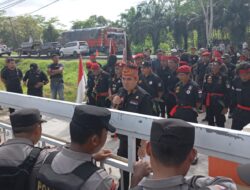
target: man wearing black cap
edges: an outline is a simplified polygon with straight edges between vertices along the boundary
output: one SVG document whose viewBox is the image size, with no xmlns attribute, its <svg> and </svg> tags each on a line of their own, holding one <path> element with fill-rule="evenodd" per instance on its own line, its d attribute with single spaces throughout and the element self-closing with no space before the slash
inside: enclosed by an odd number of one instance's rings
<svg viewBox="0 0 250 190">
<path fill-rule="evenodd" d="M 147 145 L 147 153 L 150 157 L 150 163 L 153 171 L 152 175 L 143 178 L 136 187 L 133 183 L 137 184 L 140 179 L 138 172 L 133 173 L 138 177 L 131 183 L 132 190 L 158 190 L 169 189 L 173 190 L 182 189 L 197 189 L 236 190 L 236 185 L 229 179 L 221 177 L 212 178 L 212 177 L 195 176 L 191 177 L 185 177 L 190 167 L 190 166 L 196 155 L 196 150 L 193 148 L 194 144 L 195 134 L 195 130 L 193 126 L 181 120 L 177 119 L 162 119 L 153 121 L 150 137 L 150 141 Z M 135 171 L 139 171 L 137 165 L 135 165 Z"/>
<path fill-rule="evenodd" d="M 52 153 L 45 161 L 38 174 L 37 189 L 55 189 L 68 189 L 75 190 L 73 189 L 90 190 L 116 190 L 116 184 L 112 178 L 108 174 L 105 170 L 99 168 L 94 164 L 93 160 L 99 161 L 111 155 L 111 151 L 103 150 L 102 154 L 97 154 L 106 142 L 108 131 L 115 132 L 115 128 L 109 123 L 111 116 L 110 110 L 100 107 L 85 105 L 79 105 L 81 106 L 76 106 L 73 117 L 70 123 L 70 131 L 71 143 L 69 147 L 65 147 L 57 154 Z"/>
<path fill-rule="evenodd" d="M 8 172 L 12 171 L 7 167 L 16 167 L 20 166 L 26 162 L 29 161 L 34 164 L 34 167 L 30 167 L 34 169 L 32 174 L 29 170 L 30 180 L 30 185 L 27 181 L 23 180 L 25 184 L 19 184 L 20 186 L 16 189 L 29 189 L 28 185 L 33 189 L 35 185 L 34 183 L 35 179 L 35 174 L 41 165 L 44 159 L 48 155 L 48 151 L 44 149 L 42 152 L 41 149 L 35 148 L 34 149 L 34 145 L 40 140 L 42 129 L 41 124 L 46 121 L 42 119 L 39 110 L 35 109 L 25 108 L 10 114 L 10 120 L 11 124 L 14 138 L 7 141 L 0 147 L 0 183 L 1 189 L 4 187 L 9 187 L 14 190 L 17 187 L 11 187 L 8 185 L 18 185 L 18 177 L 15 181 L 15 184 L 8 184 L 10 178 L 3 178 L 3 175 L 12 175 Z M 31 157 L 33 157 L 34 163 L 31 158 Z"/>
<path fill-rule="evenodd" d="M 30 95 L 36 96 L 43 97 L 43 86 L 47 84 L 49 81 L 47 76 L 44 72 L 39 69 L 37 64 L 36 63 L 32 63 L 31 65 L 30 63 L 30 70 L 28 70 L 25 74 L 24 78 L 23 79 L 24 84 L 27 85 L 27 94 Z"/>
<path fill-rule="evenodd" d="M 141 76 L 140 74 L 138 85 L 151 95 L 152 100 L 153 104 L 153 113 L 155 116 L 159 116 L 160 112 L 160 110 L 159 103 L 164 101 L 163 100 L 161 100 L 161 98 L 163 94 L 164 90 L 162 82 L 160 78 L 154 73 L 153 72 L 151 66 L 152 66 L 151 62 L 146 61 L 142 63 L 141 70 Z"/>
</svg>

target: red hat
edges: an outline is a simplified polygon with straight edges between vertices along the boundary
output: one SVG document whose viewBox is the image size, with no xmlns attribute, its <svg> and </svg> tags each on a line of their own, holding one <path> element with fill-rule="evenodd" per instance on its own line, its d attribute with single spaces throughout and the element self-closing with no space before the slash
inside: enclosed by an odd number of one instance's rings
<svg viewBox="0 0 250 190">
<path fill-rule="evenodd" d="M 169 55 L 168 60 L 171 60 L 177 63 L 179 62 L 179 58 L 175 56 L 170 56 Z"/>
<path fill-rule="evenodd" d="M 164 55 L 162 56 L 161 57 L 161 61 L 167 61 L 169 56 Z"/>
<path fill-rule="evenodd" d="M 202 56 L 210 56 L 211 53 L 207 51 L 206 51 L 202 53 Z"/>
<path fill-rule="evenodd" d="M 250 73 L 250 68 L 245 68 L 247 69 L 241 69 L 237 72 L 240 74 L 245 74 Z"/>
<path fill-rule="evenodd" d="M 92 63 L 91 65 L 91 69 L 94 70 L 99 70 L 100 69 L 100 65 L 97 63 Z"/>
<path fill-rule="evenodd" d="M 221 57 L 216 57 L 212 59 L 212 62 L 217 62 L 221 64 L 223 63 L 223 61 Z"/>
<path fill-rule="evenodd" d="M 221 53 L 218 51 L 214 51 L 213 53 L 214 57 L 221 57 Z"/>
<path fill-rule="evenodd" d="M 91 69 L 92 64 L 93 63 L 89 61 L 87 62 L 86 63 L 86 68 Z"/>
<path fill-rule="evenodd" d="M 179 64 L 179 66 L 188 65 L 188 62 L 184 61 L 180 61 Z"/>
<path fill-rule="evenodd" d="M 187 65 L 182 65 L 184 66 L 180 66 L 177 70 L 177 73 L 191 73 L 191 67 Z"/>
<path fill-rule="evenodd" d="M 241 55 L 239 59 L 242 63 L 242 61 L 247 61 L 247 57 L 245 55 Z"/>
<path fill-rule="evenodd" d="M 123 67 L 127 64 L 123 61 L 117 61 L 115 65 L 117 67 Z"/>
<path fill-rule="evenodd" d="M 142 58 L 143 59 L 144 58 L 144 54 L 143 53 L 139 53 L 135 55 L 134 58 L 135 59 Z"/>
</svg>

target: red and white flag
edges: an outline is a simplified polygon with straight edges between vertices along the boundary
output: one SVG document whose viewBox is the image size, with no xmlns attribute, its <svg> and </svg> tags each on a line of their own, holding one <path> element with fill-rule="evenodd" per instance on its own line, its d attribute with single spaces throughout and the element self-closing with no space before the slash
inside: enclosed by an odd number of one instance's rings
<svg viewBox="0 0 250 190">
<path fill-rule="evenodd" d="M 82 61 L 82 57 L 80 55 L 79 59 L 78 74 L 78 82 L 77 95 L 76 102 L 78 103 L 82 103 L 85 98 L 85 95 L 87 82 L 85 74 L 83 65 Z"/>
</svg>

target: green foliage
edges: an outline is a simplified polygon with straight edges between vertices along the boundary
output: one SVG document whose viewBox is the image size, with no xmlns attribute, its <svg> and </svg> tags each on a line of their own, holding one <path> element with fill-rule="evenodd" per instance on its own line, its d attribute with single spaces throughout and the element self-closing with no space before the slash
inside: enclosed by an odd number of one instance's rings
<svg viewBox="0 0 250 190">
<path fill-rule="evenodd" d="M 58 30 L 56 30 L 52 24 L 49 24 L 48 27 L 43 30 L 43 38 L 44 42 L 52 42 L 57 41 L 58 37 L 59 37 L 59 33 Z"/>
<path fill-rule="evenodd" d="M 106 19 L 102 16 L 93 15 L 91 16 L 86 20 L 84 21 L 76 20 L 78 21 L 72 21 L 72 27 L 70 28 L 75 29 L 80 29 L 93 27 L 102 26 L 106 26 L 110 23 L 112 22 Z"/>
</svg>

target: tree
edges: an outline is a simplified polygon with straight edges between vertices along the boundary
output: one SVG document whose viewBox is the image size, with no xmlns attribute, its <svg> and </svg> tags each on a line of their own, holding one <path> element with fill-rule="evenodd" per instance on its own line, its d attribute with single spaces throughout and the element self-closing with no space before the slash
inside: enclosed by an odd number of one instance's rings
<svg viewBox="0 0 250 190">
<path fill-rule="evenodd" d="M 50 42 L 57 41 L 58 37 L 59 37 L 59 33 L 52 24 L 49 24 L 47 28 L 43 30 L 43 40 L 46 42 Z"/>
<path fill-rule="evenodd" d="M 80 29 L 93 27 L 102 26 L 106 26 L 110 24 L 112 22 L 108 20 L 102 16 L 93 15 L 91 16 L 86 20 L 82 21 L 78 20 L 76 21 L 72 21 L 72 27 L 70 28 L 75 29 Z"/>
</svg>

